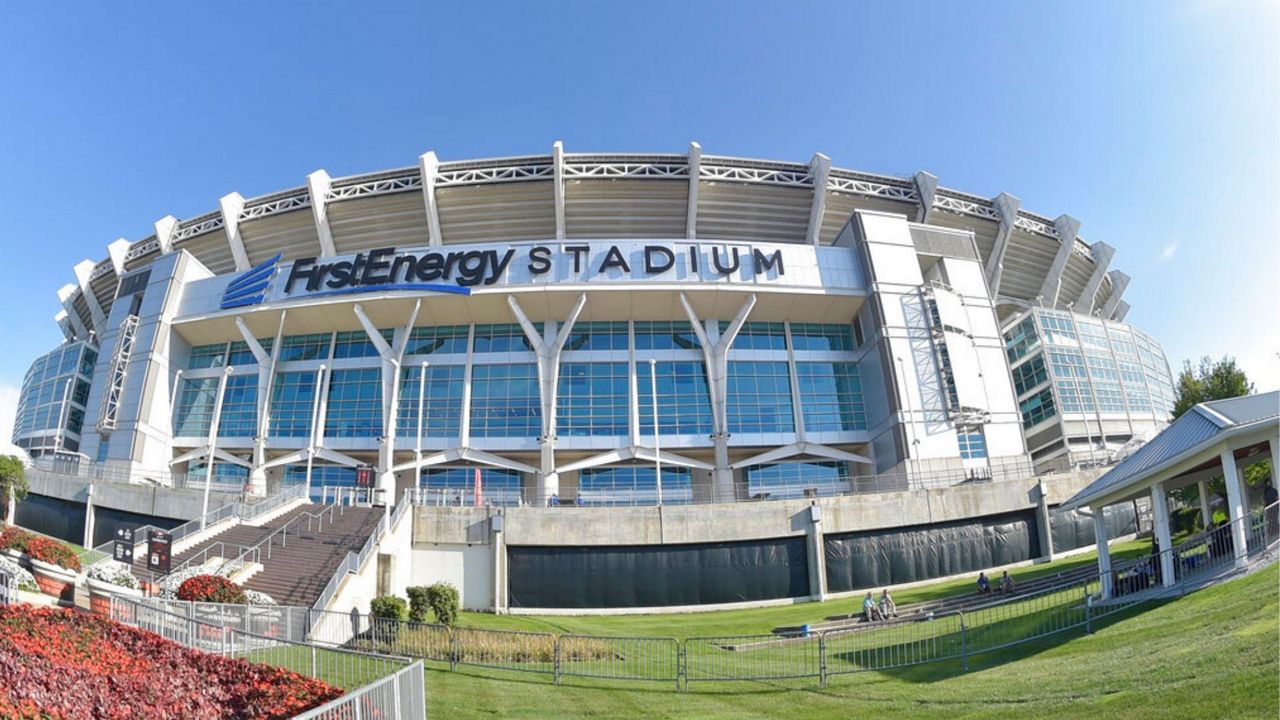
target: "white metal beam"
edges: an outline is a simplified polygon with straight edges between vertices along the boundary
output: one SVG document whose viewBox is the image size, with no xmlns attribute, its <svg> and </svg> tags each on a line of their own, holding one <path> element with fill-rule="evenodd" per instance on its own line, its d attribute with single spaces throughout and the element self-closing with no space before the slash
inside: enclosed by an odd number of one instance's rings
<svg viewBox="0 0 1280 720">
<path fill-rule="evenodd" d="M 555 215 L 556 239 L 566 239 L 564 185 L 564 157 L 563 142 L 558 140 L 553 144 L 552 148 Z"/>
<path fill-rule="evenodd" d="M 321 257 L 331 257 L 337 254 L 327 215 L 327 198 L 331 185 L 331 179 L 327 172 L 322 169 L 309 174 L 306 179 L 313 217 L 319 245 Z"/>
<path fill-rule="evenodd" d="M 737 469 L 802 455 L 870 465 L 874 464 L 872 460 L 864 456 L 817 443 L 805 442 L 797 442 L 792 444 L 767 451 L 732 464 L 730 468 Z"/>
<path fill-rule="evenodd" d="M 251 266 L 239 231 L 239 219 L 245 203 L 244 199 L 239 193 L 233 192 L 221 197 L 219 201 L 220 210 L 224 223 L 224 228 L 237 271 L 248 270 Z"/>
<path fill-rule="evenodd" d="M 992 201 L 1000 215 L 1000 221 L 999 226 L 991 254 L 988 258 L 985 270 L 992 298 L 998 297 L 1003 267 L 1003 263 L 1010 237 L 1014 229 L 1020 206 L 1020 199 L 1007 193 L 1002 192 Z"/>
<path fill-rule="evenodd" d="M 808 223 L 806 242 L 811 245 L 819 245 L 821 229 L 824 214 L 827 191 L 827 183 L 831 166 L 830 158 L 820 153 L 815 153 L 810 163 L 814 186 L 814 194 L 812 199 Z"/>
<path fill-rule="evenodd" d="M 1063 213 L 1054 222 L 1060 242 L 1055 258 L 1046 276 L 1039 293 L 1044 307 L 1052 308 L 1056 306 L 1061 282 L 1061 278 L 1077 239 L 1080 222 L 1069 215 Z"/>
<path fill-rule="evenodd" d="M 686 235 L 688 239 L 696 239 L 696 231 L 698 211 L 698 201 L 702 148 L 698 142 L 692 141 L 689 146 L 688 160 L 689 166 L 689 183 L 686 222 Z"/>
<path fill-rule="evenodd" d="M 428 240 L 430 246 L 438 246 L 442 244 L 442 235 L 435 191 L 439 165 L 438 157 L 433 151 L 429 151 L 419 156 L 419 165 L 424 203 L 428 225 Z"/>
<path fill-rule="evenodd" d="M 1123 295 L 1130 281 L 1130 277 L 1124 272 L 1118 270 L 1114 270 L 1107 273 L 1107 277 L 1111 280 L 1111 294 L 1101 309 L 1100 314 L 1104 319 L 1112 319 L 1114 316 L 1119 305 L 1122 301 Z"/>
<path fill-rule="evenodd" d="M 932 211 L 938 185 L 938 178 L 932 174 L 925 171 L 921 171 L 916 173 L 913 179 L 919 198 L 919 203 L 916 216 L 916 222 L 927 223 Z"/>
<path fill-rule="evenodd" d="M 173 252 L 173 239 L 179 225 L 178 219 L 171 215 L 167 215 L 154 223 L 156 237 L 162 254 L 167 254 Z"/>
<path fill-rule="evenodd" d="M 556 469 L 557 473 L 564 473 L 621 463 L 636 460 L 651 462 L 655 461 L 655 453 L 652 448 L 634 445 L 609 451 L 561 466 Z M 708 463 L 665 451 L 660 452 L 662 464 L 706 470 L 712 470 L 714 466 Z"/>
<path fill-rule="evenodd" d="M 1074 305 L 1076 311 L 1086 315 L 1091 315 L 1097 292 L 1107 271 L 1109 264 L 1115 253 L 1115 248 L 1104 242 L 1096 242 L 1091 247 L 1091 251 L 1095 264 L 1094 270 Z"/>
</svg>

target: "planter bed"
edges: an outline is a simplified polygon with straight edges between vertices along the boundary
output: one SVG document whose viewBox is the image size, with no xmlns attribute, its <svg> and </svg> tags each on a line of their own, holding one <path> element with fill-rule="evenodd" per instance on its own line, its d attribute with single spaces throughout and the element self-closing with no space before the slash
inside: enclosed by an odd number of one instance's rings
<svg viewBox="0 0 1280 720">
<path fill-rule="evenodd" d="M 0 710 L 11 707 L 35 710 L 30 716 L 60 718 L 124 718 L 147 717 L 186 718 L 261 718 L 271 720 L 288 718 L 341 696 L 342 691 L 322 682 L 270 666 L 203 653 L 163 639 L 157 635 L 85 613 L 18 605 L 0 607 L 0 682 Z"/>
</svg>

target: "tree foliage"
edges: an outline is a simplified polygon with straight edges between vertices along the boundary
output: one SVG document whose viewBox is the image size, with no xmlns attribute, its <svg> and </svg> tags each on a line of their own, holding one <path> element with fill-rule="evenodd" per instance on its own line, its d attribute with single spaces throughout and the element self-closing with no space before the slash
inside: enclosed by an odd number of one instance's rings
<svg viewBox="0 0 1280 720">
<path fill-rule="evenodd" d="M 28 484 L 26 479 L 23 461 L 19 457 L 12 455 L 0 456 L 0 520 L 4 520 L 8 511 L 9 500 L 11 496 L 20 501 L 26 499 L 28 492 Z"/>
<path fill-rule="evenodd" d="M 1186 361 L 1177 381 L 1176 396 L 1173 414 L 1176 419 L 1198 404 L 1203 402 L 1238 397 L 1251 394 L 1255 389 L 1233 357 L 1223 356 L 1219 361 L 1214 361 L 1208 356 L 1204 356 L 1196 367 L 1190 361 Z"/>
</svg>

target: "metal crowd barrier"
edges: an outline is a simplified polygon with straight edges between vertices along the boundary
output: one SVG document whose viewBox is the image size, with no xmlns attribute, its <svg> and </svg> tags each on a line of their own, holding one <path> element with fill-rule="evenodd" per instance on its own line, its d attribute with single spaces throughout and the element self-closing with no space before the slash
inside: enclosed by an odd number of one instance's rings
<svg viewBox="0 0 1280 720">
<path fill-rule="evenodd" d="M 0 572 L 0 605 L 15 604 L 18 602 L 17 591 L 17 578 L 5 572 Z"/>
</svg>

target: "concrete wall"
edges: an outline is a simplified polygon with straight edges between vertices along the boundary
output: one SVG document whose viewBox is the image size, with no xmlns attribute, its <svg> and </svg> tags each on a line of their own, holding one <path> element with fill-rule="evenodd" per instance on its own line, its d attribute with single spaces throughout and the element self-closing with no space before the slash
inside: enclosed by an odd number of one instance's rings
<svg viewBox="0 0 1280 720">
<path fill-rule="evenodd" d="M 472 610 L 485 610 L 494 606 L 493 569 L 494 554 L 490 545 L 434 544 L 414 547 L 412 551 L 412 576 L 411 585 L 428 585 L 438 582 L 448 582 L 459 590 L 462 607 Z"/>
<path fill-rule="evenodd" d="M 199 489 L 181 489 L 101 481 L 94 481 L 94 506 L 101 506 L 143 515 L 187 520 L 201 515 L 203 492 Z M 85 478 L 27 469 L 27 478 L 31 493 L 85 504 L 88 496 L 89 481 Z M 210 492 L 209 509 L 240 499 L 239 494 Z"/>
</svg>

